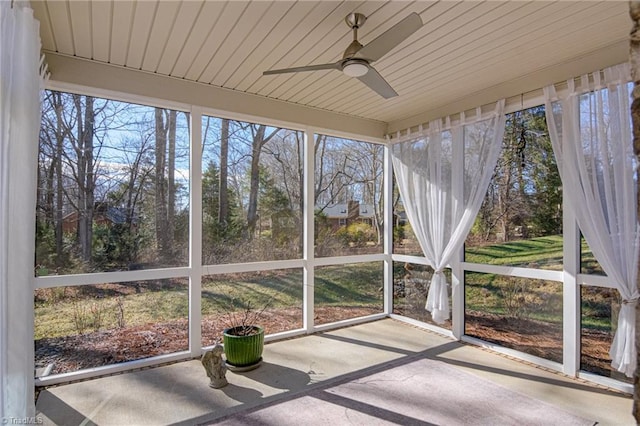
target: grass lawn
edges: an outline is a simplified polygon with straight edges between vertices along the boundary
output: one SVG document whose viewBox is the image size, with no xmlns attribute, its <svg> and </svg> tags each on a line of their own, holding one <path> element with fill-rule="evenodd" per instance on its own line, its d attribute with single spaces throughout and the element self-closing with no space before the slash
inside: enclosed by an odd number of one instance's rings
<svg viewBox="0 0 640 426">
<path fill-rule="evenodd" d="M 553 323 L 562 323 L 562 284 L 557 282 L 505 276 L 501 276 L 493 274 L 475 273 L 467 272 L 465 276 L 465 306 L 467 310 L 487 312 L 509 317 L 523 317 Z"/>
<path fill-rule="evenodd" d="M 70 335 L 98 330 L 160 322 L 188 317 L 188 279 L 166 279 L 141 282 L 97 285 L 37 290 L 35 300 L 35 339 Z M 282 270 L 202 277 L 202 315 L 207 316 L 242 308 L 249 304 L 259 310 L 268 304 L 270 309 L 302 307 L 303 289 L 302 269 Z M 494 313 L 501 315 L 523 315 L 540 320 L 555 322 L 562 322 L 562 288 L 559 283 L 468 272 L 466 276 L 465 296 L 467 309 Z M 321 307 L 368 307 L 382 310 L 382 292 L 383 270 L 381 261 L 355 264 L 318 267 L 315 273 L 315 305 Z M 504 243 L 465 248 L 466 262 L 562 270 L 562 236 L 548 236 Z M 596 290 L 583 293 L 583 326 L 604 329 L 611 328 L 612 297 Z M 583 240 L 582 247 L 582 268 L 597 271 L 599 267 Z M 396 269 L 404 264 L 395 264 Z"/>
<path fill-rule="evenodd" d="M 187 341 L 188 297 L 188 278 L 40 289 L 35 292 L 35 343 L 42 366 L 53 362 L 63 372 L 115 362 L 103 357 L 79 360 L 76 355 L 101 345 L 110 348 L 107 352 L 118 360 L 135 359 L 184 349 Z M 464 292 L 468 334 L 549 359 L 562 359 L 562 283 L 466 271 Z M 204 344 L 212 344 L 231 311 L 240 312 L 248 305 L 258 310 L 268 305 L 268 327 L 280 331 L 300 326 L 303 301 L 303 269 L 281 270 L 208 276 L 203 278 L 201 305 Z M 382 311 L 383 262 L 316 267 L 314 284 L 315 322 L 321 324 Z M 562 241 L 561 235 L 466 248 L 466 262 L 562 270 Z M 610 370 L 606 355 L 619 308 L 619 295 L 612 289 L 583 286 L 581 290 L 582 338 L 589 348 L 606 348 L 586 355 L 603 365 L 604 375 Z M 394 267 L 394 286 L 394 310 L 412 318 L 430 322 L 430 316 L 423 308 L 432 271 L 429 267 L 395 262 Z M 582 245 L 582 272 L 599 273 L 599 266 L 583 240 Z M 583 361 L 586 370 L 594 372 L 590 361 Z M 447 279 L 451 280 L 450 272 L 446 271 Z M 150 344 L 148 336 L 155 336 Z"/>
<path fill-rule="evenodd" d="M 467 272 L 465 278 L 466 309 L 487 312 L 502 315 L 524 314 L 531 318 L 558 324 L 562 322 L 562 287 L 560 283 L 537 280 Z M 551 270 L 562 270 L 563 248 L 563 240 L 561 235 L 556 235 L 476 247 L 466 247 L 465 252 L 465 260 L 472 263 L 541 268 Z M 612 307 L 617 303 L 615 293 L 609 289 L 591 288 L 582 289 L 582 326 L 589 329 L 610 330 L 612 326 Z M 581 273 L 604 274 L 584 238 L 581 241 Z"/>
<path fill-rule="evenodd" d="M 465 261 L 472 263 L 539 268 L 558 270 L 562 270 L 563 248 L 563 240 L 561 235 L 540 237 L 524 240 L 520 240 L 497 244 L 483 246 L 469 247 L 465 247 Z"/>
<path fill-rule="evenodd" d="M 116 328 L 120 325 L 129 326 L 165 321 L 180 318 L 188 318 L 188 279 L 168 279 L 142 283 L 129 283 L 90 285 L 85 286 L 37 290 L 35 300 L 35 338 L 66 336 L 105 329 Z"/>
<path fill-rule="evenodd" d="M 67 336 L 85 332 L 166 321 L 188 317 L 188 279 L 165 279 L 131 283 L 108 284 L 37 290 L 35 300 L 35 338 Z M 233 310 L 241 310 L 248 305 L 259 310 L 268 305 L 268 309 L 289 308 L 302 308 L 303 282 L 302 270 L 290 269 L 203 277 L 201 307 L 203 317 Z M 370 307 L 382 310 L 382 262 L 320 267 L 316 269 L 314 298 L 316 306 L 354 307 Z"/>
</svg>

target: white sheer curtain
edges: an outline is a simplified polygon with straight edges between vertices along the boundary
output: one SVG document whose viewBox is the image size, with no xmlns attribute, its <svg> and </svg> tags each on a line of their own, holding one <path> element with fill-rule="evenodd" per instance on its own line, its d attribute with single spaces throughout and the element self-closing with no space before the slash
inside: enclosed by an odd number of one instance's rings
<svg viewBox="0 0 640 426">
<path fill-rule="evenodd" d="M 582 76 L 577 87 L 573 79 L 568 82 L 568 93 L 559 95 L 553 86 L 545 88 L 547 121 L 564 188 L 563 193 L 568 199 L 576 216 L 579 227 L 598 261 L 608 276 L 612 278 L 622 297 L 617 329 L 610 352 L 613 367 L 631 377 L 636 367 L 635 326 L 635 306 L 640 295 L 636 284 L 639 250 L 639 230 L 636 207 L 636 188 L 635 171 L 637 166 L 631 138 L 630 93 L 630 71 L 627 63 L 589 75 Z"/>
<path fill-rule="evenodd" d="M 393 145 L 392 154 L 394 170 L 403 204 L 409 221 L 427 260 L 434 271 L 427 297 L 426 307 L 435 322 L 440 324 L 449 318 L 450 313 L 446 278 L 443 271 L 454 253 L 461 248 L 473 223 L 484 198 L 501 149 L 505 123 L 504 104 L 503 100 L 497 103 L 494 111 L 487 117 L 482 117 L 478 110 L 474 120 L 466 122 L 463 114 L 460 123 L 450 127 L 447 119 L 444 128 L 441 120 L 431 122 L 427 130 Z"/>
<path fill-rule="evenodd" d="M 0 397 L 0 418 L 20 420 L 35 415 L 34 396 L 33 291 L 33 265 L 35 230 L 35 207 L 38 143 L 40 119 L 40 90 L 42 82 L 40 75 L 40 51 L 39 22 L 33 18 L 32 10 L 23 2 L 0 1 Z"/>
</svg>

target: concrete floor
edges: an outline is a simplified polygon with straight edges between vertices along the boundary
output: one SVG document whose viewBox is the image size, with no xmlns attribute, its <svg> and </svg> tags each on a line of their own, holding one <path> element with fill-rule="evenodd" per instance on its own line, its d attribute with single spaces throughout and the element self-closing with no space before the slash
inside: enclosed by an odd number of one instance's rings
<svg viewBox="0 0 640 426">
<path fill-rule="evenodd" d="M 635 425 L 631 415 L 632 401 L 630 396 L 556 374 L 476 347 L 455 342 L 438 334 L 390 319 L 373 322 L 299 338 L 270 343 L 265 346 L 263 366 L 253 371 L 244 373 L 227 372 L 228 386 L 217 390 L 208 387 L 208 380 L 199 359 L 76 383 L 52 387 L 41 392 L 37 402 L 37 415 L 46 424 L 69 425 L 123 425 L 196 424 L 208 422 L 239 413 L 267 404 L 290 399 L 306 391 L 342 381 L 369 369 L 380 371 L 388 363 L 398 363 L 402 358 L 413 359 L 421 357 L 442 361 L 453 367 L 490 381 L 516 392 L 560 408 L 577 416 L 607 425 Z"/>
</svg>

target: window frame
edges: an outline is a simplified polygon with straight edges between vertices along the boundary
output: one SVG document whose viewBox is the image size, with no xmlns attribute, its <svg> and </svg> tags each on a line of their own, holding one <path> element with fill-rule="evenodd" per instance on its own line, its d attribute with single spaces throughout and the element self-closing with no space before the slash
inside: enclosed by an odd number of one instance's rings
<svg viewBox="0 0 640 426">
<path fill-rule="evenodd" d="M 185 267 L 58 276 L 53 275 L 34 277 L 33 285 L 34 289 L 155 279 L 189 277 L 189 351 L 180 352 L 36 379 L 34 384 L 42 386 L 89 378 L 174 361 L 190 359 L 199 356 L 205 348 L 201 347 L 201 280 L 204 275 L 209 275 L 279 269 L 303 268 L 303 328 L 265 337 L 267 341 L 292 337 L 388 317 L 415 324 L 461 341 L 479 345 L 558 371 L 627 392 L 632 392 L 630 384 L 579 370 L 580 354 L 580 285 L 616 288 L 608 276 L 580 274 L 580 235 L 574 214 L 563 199 L 563 271 L 555 271 L 477 264 L 465 262 L 462 249 L 450 263 L 452 274 L 452 331 L 392 314 L 393 294 L 393 262 L 407 262 L 427 265 L 425 257 L 393 253 L 393 222 L 392 201 L 393 197 L 392 164 L 388 140 L 270 119 L 244 114 L 232 113 L 211 108 L 49 80 L 46 89 L 92 96 L 154 107 L 173 109 L 190 114 L 190 185 L 189 264 Z M 201 143 L 201 123 L 204 115 L 287 128 L 303 132 L 307 148 L 318 133 L 330 136 L 385 145 L 384 153 L 383 210 L 383 250 L 380 254 L 314 258 L 314 209 L 306 208 L 303 214 L 303 259 L 219 265 L 203 265 L 201 236 L 202 226 L 202 161 L 200 153 Z M 464 335 L 464 276 L 469 271 L 563 282 L 563 363 L 559 364 L 487 343 Z M 314 325 L 314 267 L 340 264 L 381 261 L 384 269 L 383 297 L 384 308 L 382 313 L 319 326 Z M 305 206 L 313 205 L 312 199 L 315 162 L 312 148 L 304 149 L 304 185 Z M 543 104 L 542 94 L 526 98 L 526 103 L 519 95 L 517 102 L 508 103 L 505 113 Z"/>
<path fill-rule="evenodd" d="M 201 302 L 202 278 L 207 275 L 303 268 L 303 328 L 266 336 L 265 341 L 277 340 L 352 325 L 386 317 L 390 312 L 389 294 L 391 251 L 386 242 L 390 240 L 390 227 L 383 226 L 385 251 L 379 254 L 347 256 L 315 259 L 313 246 L 314 216 L 313 208 L 306 208 L 303 214 L 303 255 L 301 259 L 215 265 L 203 265 L 202 260 L 202 117 L 209 116 L 285 128 L 302 132 L 304 136 L 304 206 L 312 206 L 314 163 L 313 150 L 308 148 L 318 133 L 334 137 L 384 145 L 384 139 L 379 139 L 281 121 L 271 120 L 245 114 L 237 114 L 199 106 L 60 82 L 49 80 L 45 89 L 153 107 L 172 109 L 189 114 L 190 181 L 189 190 L 189 261 L 187 266 L 142 270 L 91 273 L 71 275 L 57 275 L 35 276 L 33 288 L 38 289 L 96 284 L 186 277 L 189 281 L 189 350 L 83 370 L 36 378 L 35 385 L 44 386 L 89 378 L 163 363 L 189 359 L 200 356 L 202 352 L 211 346 L 201 346 Z M 373 261 L 382 261 L 384 270 L 384 309 L 382 313 L 315 326 L 313 308 L 314 267 L 340 265 Z M 390 159 L 385 145 L 384 198 L 388 198 L 388 170 Z"/>
</svg>

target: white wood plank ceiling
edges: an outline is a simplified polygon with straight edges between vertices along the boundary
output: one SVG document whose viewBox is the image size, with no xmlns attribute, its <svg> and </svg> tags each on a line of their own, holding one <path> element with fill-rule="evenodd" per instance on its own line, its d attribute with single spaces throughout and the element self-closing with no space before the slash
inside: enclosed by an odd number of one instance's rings
<svg viewBox="0 0 640 426">
<path fill-rule="evenodd" d="M 53 52 L 203 83 L 289 102 L 389 123 L 411 117 L 486 89 L 531 75 L 621 43 L 628 38 L 630 24 L 627 1 L 484 1 L 226 1 L 104 0 L 100 1 L 32 0 L 31 4 L 39 21 L 44 53 Z M 398 97 L 385 100 L 358 81 L 335 70 L 264 76 L 264 70 L 338 61 L 353 36 L 343 19 L 351 12 L 364 13 L 368 19 L 359 32 L 359 40 L 365 45 L 411 12 L 418 12 L 424 23 L 423 27 L 373 65 L 398 93 Z"/>
</svg>

